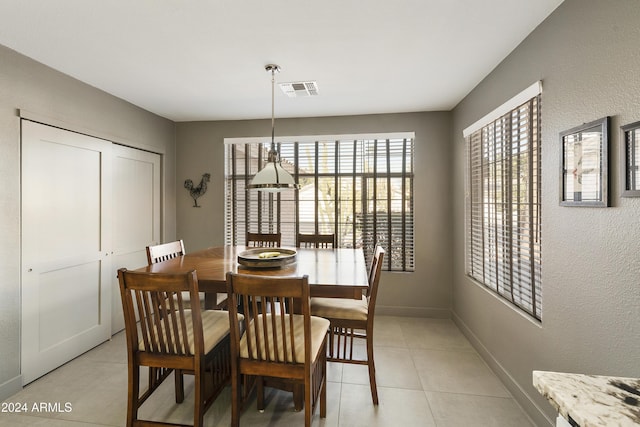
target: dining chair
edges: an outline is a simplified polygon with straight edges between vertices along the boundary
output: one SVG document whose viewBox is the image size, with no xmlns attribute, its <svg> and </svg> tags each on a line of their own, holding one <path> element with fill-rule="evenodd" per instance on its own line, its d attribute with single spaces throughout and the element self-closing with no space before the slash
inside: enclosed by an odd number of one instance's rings
<svg viewBox="0 0 640 427">
<path fill-rule="evenodd" d="M 256 233 L 248 232 L 246 239 L 246 247 L 281 247 L 281 233 Z"/>
<path fill-rule="evenodd" d="M 378 245 L 373 256 L 369 272 L 369 285 L 365 293 L 360 300 L 353 299 L 313 297 L 310 302 L 312 315 L 324 317 L 330 321 L 328 352 L 329 351 L 328 361 L 368 365 L 370 386 L 373 403 L 378 405 L 378 398 L 375 374 L 373 339 L 374 315 L 378 288 L 385 251 Z M 366 358 L 354 357 L 354 339 L 364 339 L 366 343 Z"/>
<path fill-rule="evenodd" d="M 296 277 L 271 277 L 237 274 L 229 272 L 226 276 L 229 299 L 229 318 L 235 319 L 239 305 L 244 311 L 244 332 L 237 322 L 231 322 L 231 357 L 232 427 L 238 427 L 242 407 L 250 393 L 247 376 L 255 378 L 254 386 L 257 391 L 257 406 L 260 411 L 264 411 L 264 383 L 274 378 L 292 382 L 298 387 L 303 389 L 306 427 L 311 426 L 311 419 L 319 400 L 321 418 L 326 418 L 326 349 L 327 331 L 330 324 L 328 320 L 310 315 L 310 302 L 308 276 Z M 241 375 L 245 380 L 241 391 Z"/>
<path fill-rule="evenodd" d="M 149 265 L 168 260 L 186 254 L 183 239 L 162 244 L 146 246 L 147 261 Z"/>
<path fill-rule="evenodd" d="M 303 247 L 308 248 L 336 248 L 335 238 L 335 234 L 307 234 L 297 233 L 297 242 L 296 246 L 299 248 Z"/>
<path fill-rule="evenodd" d="M 147 259 L 149 265 L 175 258 L 186 254 L 183 240 L 174 241 L 157 245 L 151 245 L 146 247 Z M 227 297 L 226 294 L 217 294 L 216 304 L 214 308 L 218 309 L 222 309 L 226 308 Z M 205 308 L 205 298 L 204 293 L 199 293 L 199 299 L 202 310 Z M 187 308 L 190 306 L 190 298 L 188 294 L 183 294 L 183 301 Z"/>
<path fill-rule="evenodd" d="M 229 313 L 219 310 L 201 310 L 198 304 L 186 310 L 182 294 L 188 292 L 194 300 L 198 294 L 198 282 L 195 270 L 179 274 L 136 272 L 122 268 L 117 271 L 125 319 L 128 365 L 128 396 L 126 426 L 153 425 L 169 426 L 176 424 L 139 419 L 138 410 L 168 376 L 174 370 L 194 375 L 194 405 L 193 426 L 202 426 L 205 412 L 229 382 L 231 371 Z M 140 395 L 140 370 L 143 365 L 149 368 L 149 387 Z M 182 402 L 184 395 L 181 389 L 182 396 L 176 395 L 176 401 Z"/>
</svg>

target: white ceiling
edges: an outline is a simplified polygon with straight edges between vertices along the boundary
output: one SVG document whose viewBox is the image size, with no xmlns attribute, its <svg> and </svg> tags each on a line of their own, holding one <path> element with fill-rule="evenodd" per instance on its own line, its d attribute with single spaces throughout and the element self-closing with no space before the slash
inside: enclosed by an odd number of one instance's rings
<svg viewBox="0 0 640 427">
<path fill-rule="evenodd" d="M 267 118 L 271 113 L 271 77 L 263 68 L 268 63 L 279 64 L 283 71 L 275 76 L 277 82 L 315 80 L 320 88 L 318 97 L 288 98 L 276 86 L 275 117 L 300 117 L 402 112 L 450 110 L 560 4 L 562 0 L 133 0 L 0 0 L 0 43 L 53 68 L 159 115 L 177 121 Z"/>
</svg>

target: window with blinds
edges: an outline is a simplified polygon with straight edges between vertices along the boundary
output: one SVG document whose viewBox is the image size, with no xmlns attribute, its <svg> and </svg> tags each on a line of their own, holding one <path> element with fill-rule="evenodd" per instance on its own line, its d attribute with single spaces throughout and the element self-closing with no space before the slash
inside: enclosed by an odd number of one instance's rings
<svg viewBox="0 0 640 427">
<path fill-rule="evenodd" d="M 300 190 L 271 193 L 245 189 L 259 168 L 264 163 L 270 143 L 238 142 L 226 144 L 225 197 L 225 243 L 231 245 L 244 245 L 246 232 L 282 233 L 282 246 L 295 246 L 297 233 L 314 234 L 335 234 L 338 247 L 362 247 L 369 260 L 376 245 L 380 245 L 391 255 L 385 258 L 385 269 L 391 271 L 414 271 L 413 134 L 404 134 L 371 138 L 319 138 L 280 142 L 277 146 L 283 167 L 290 172 L 301 186 Z"/>
<path fill-rule="evenodd" d="M 540 110 L 540 94 L 472 133 L 467 138 L 467 197 L 466 204 L 467 238 L 466 266 L 468 275 L 537 319 L 541 319 L 542 308 L 541 297 L 541 209 L 540 180 L 541 171 Z"/>
</svg>

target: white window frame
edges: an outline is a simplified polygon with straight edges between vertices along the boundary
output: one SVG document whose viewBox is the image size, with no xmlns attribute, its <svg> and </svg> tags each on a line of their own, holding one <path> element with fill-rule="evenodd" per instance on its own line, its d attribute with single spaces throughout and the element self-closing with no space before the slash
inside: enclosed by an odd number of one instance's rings
<svg viewBox="0 0 640 427">
<path fill-rule="evenodd" d="M 467 275 L 476 282 L 489 289 L 512 305 L 538 320 L 542 320 L 541 239 L 541 163 L 540 95 L 542 88 L 541 81 L 532 85 L 464 130 L 467 158 L 465 169 L 466 176 L 465 219 L 465 266 Z"/>
<path fill-rule="evenodd" d="M 247 231 L 268 233 L 282 232 L 282 246 L 294 246 L 297 232 L 312 233 L 335 233 L 335 229 L 341 230 L 336 235 L 339 246 L 362 247 L 368 259 L 377 244 L 382 245 L 389 255 L 385 260 L 385 269 L 389 271 L 414 271 L 414 248 L 413 165 L 415 132 L 399 132 L 392 133 L 297 136 L 276 137 L 276 146 L 280 153 L 283 166 L 300 182 L 312 180 L 314 189 L 323 180 L 329 179 L 338 185 L 338 179 L 353 182 L 353 196 L 354 201 L 352 222 L 366 225 L 365 229 L 354 230 L 352 239 L 343 240 L 342 221 L 337 226 L 335 222 L 341 218 L 337 208 L 330 221 L 333 227 L 325 227 L 326 222 L 318 219 L 318 209 L 308 207 L 320 201 L 317 191 L 314 200 L 306 199 L 295 191 L 257 195 L 258 190 L 250 190 L 249 202 L 233 195 L 243 194 L 243 187 L 257 171 L 264 158 L 261 152 L 270 147 L 267 137 L 225 138 L 225 244 L 233 245 L 244 244 L 244 235 Z M 364 172 L 354 159 L 354 170 L 348 169 L 336 160 L 343 151 L 339 149 L 341 143 L 353 145 L 359 163 L 361 158 L 360 147 L 375 145 L 374 154 L 379 161 Z M 305 167 L 305 160 L 319 157 L 337 163 L 327 172 L 317 171 L 315 167 Z M 355 200 L 356 191 L 361 195 L 376 192 L 377 206 L 387 206 L 383 217 L 376 218 L 376 209 L 366 214 L 373 199 L 369 198 Z M 407 159 L 402 155 L 402 172 L 393 161 L 398 159 L 398 151 L 391 151 L 401 144 L 407 151 Z M 246 217 L 246 212 L 253 212 L 261 218 L 251 223 L 239 224 L 238 218 Z M 390 188 L 395 188 L 401 182 L 404 193 L 400 192 L 402 201 L 398 202 L 396 191 L 392 195 Z M 243 159 L 248 150 L 253 150 L 248 161 L 230 160 L 235 154 Z M 336 148 L 329 148 L 326 155 L 318 150 L 319 143 Z M 315 210 L 313 218 L 300 219 L 301 212 L 307 214 Z M 315 148 L 314 156 L 302 155 L 303 147 L 306 152 Z M 370 217 L 365 222 L 353 212 Z M 337 201 L 346 190 L 341 190 L 341 195 L 334 195 Z M 398 204 L 402 206 L 401 213 L 396 212 Z M 309 221 L 315 222 L 315 227 L 309 228 Z M 383 223 L 385 228 L 381 230 L 375 229 Z M 235 181 L 228 178 L 235 173 Z M 403 244 L 398 244 L 398 238 L 402 239 Z M 301 204 L 308 206 L 300 210 Z M 286 227 L 281 227 L 281 223 L 286 223 Z M 241 150 L 233 147 L 246 147 Z"/>
</svg>

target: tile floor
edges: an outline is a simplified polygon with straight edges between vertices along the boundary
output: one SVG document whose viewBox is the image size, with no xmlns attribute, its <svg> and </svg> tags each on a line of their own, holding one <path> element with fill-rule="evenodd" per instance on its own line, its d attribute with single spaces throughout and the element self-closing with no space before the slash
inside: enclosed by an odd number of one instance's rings
<svg viewBox="0 0 640 427">
<path fill-rule="evenodd" d="M 330 363 L 328 368 L 327 417 L 321 421 L 317 410 L 313 417 L 313 426 L 391 426 L 435 426 L 439 427 L 470 426 L 519 427 L 533 424 L 451 320 L 380 316 L 375 319 L 375 353 L 380 404 L 376 408 L 371 401 L 366 366 L 336 364 Z M 26 414 L 0 413 L 0 426 L 47 426 L 56 427 L 105 426 L 123 426 L 125 421 L 127 385 L 126 356 L 124 334 L 120 332 L 110 340 L 29 385 L 4 402 L 26 403 L 29 410 Z M 260 414 L 255 408 L 255 399 L 241 415 L 241 426 L 304 425 L 304 412 L 294 412 L 290 394 L 268 388 L 266 411 Z M 185 403 L 175 404 L 171 377 L 143 406 L 142 415 L 175 422 L 191 423 L 192 405 L 192 383 L 187 375 L 185 379 Z M 230 393 L 228 387 L 205 415 L 206 426 L 228 426 L 230 422 Z M 61 411 L 33 412 L 33 403 L 59 403 Z M 65 412 L 67 401 L 71 409 Z"/>
</svg>

